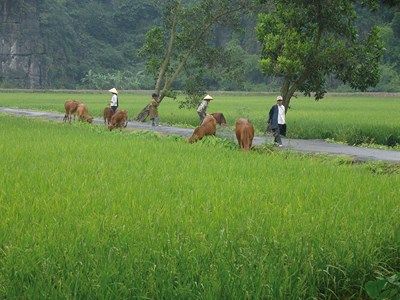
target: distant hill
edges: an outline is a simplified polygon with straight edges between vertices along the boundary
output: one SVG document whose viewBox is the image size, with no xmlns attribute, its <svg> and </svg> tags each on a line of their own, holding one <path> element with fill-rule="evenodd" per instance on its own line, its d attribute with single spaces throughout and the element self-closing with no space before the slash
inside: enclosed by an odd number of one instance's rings
<svg viewBox="0 0 400 300">
<path fill-rule="evenodd" d="M 160 14 L 150 1 L 138 0 L 67 0 L 63 1 L 45 0 L 0 0 L 0 57 L 1 61 L 0 74 L 0 87 L 13 88 L 88 88 L 101 89 L 113 85 L 127 89 L 153 89 L 154 79 L 147 75 L 144 69 L 144 61 L 138 54 L 138 49 L 142 46 L 146 32 L 161 20 Z M 278 88 L 279 79 L 267 78 L 260 72 L 258 64 L 258 44 L 253 30 L 257 20 L 257 16 L 251 16 L 243 21 L 242 31 L 233 33 L 223 28 L 216 28 L 214 42 L 216 46 L 232 45 L 237 48 L 243 62 L 244 81 L 236 83 L 231 74 L 216 70 L 210 70 L 208 85 L 209 90 L 240 90 L 265 91 Z M 382 78 L 380 84 L 372 90 L 381 91 L 400 91 L 400 13 L 396 7 L 385 5 L 378 11 L 373 13 L 360 9 L 359 28 L 367 28 L 373 24 L 380 24 L 386 47 L 386 53 L 382 60 Z M 333 77 L 328 82 L 332 90 L 348 90 L 347 86 L 341 86 Z M 183 83 L 178 81 L 177 88 Z"/>
</svg>

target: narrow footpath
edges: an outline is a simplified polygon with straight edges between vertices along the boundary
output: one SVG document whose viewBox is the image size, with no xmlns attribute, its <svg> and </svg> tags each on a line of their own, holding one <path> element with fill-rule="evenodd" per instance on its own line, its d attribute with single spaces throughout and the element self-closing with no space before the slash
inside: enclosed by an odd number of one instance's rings
<svg viewBox="0 0 400 300">
<path fill-rule="evenodd" d="M 316 153 L 336 155 L 342 155 L 349 156 L 358 161 L 368 161 L 372 160 L 377 161 L 382 161 L 396 163 L 400 163 L 400 151 L 383 150 L 377 149 L 358 147 L 341 144 L 329 143 L 323 140 L 283 139 L 283 149 L 307 153 Z M 190 137 L 194 129 L 183 128 L 168 126 L 162 126 L 154 127 L 150 124 L 133 121 L 129 121 L 127 127 L 133 129 L 152 131 L 155 131 L 164 134 L 172 134 L 179 135 L 183 137 Z M 0 107 L 0 113 L 17 116 L 21 116 L 53 120 L 62 122 L 64 114 L 52 112 L 39 111 L 24 109 L 19 109 Z M 253 145 L 261 145 L 267 143 L 272 143 L 272 137 L 264 137 L 256 136 L 253 141 Z M 225 130 L 223 133 L 219 134 L 217 129 L 217 136 L 218 136 L 235 140 L 234 132 L 227 134 Z M 95 118 L 93 123 L 104 125 L 103 119 Z"/>
</svg>

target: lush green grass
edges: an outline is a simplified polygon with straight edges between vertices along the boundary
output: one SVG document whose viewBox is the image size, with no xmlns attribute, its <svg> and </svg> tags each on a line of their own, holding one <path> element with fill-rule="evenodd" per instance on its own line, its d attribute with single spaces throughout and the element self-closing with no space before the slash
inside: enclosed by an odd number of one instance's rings
<svg viewBox="0 0 400 300">
<path fill-rule="evenodd" d="M 300 97 L 292 100 L 291 107 L 287 116 L 288 130 L 288 137 L 295 138 L 316 139 L 332 139 L 350 144 L 373 143 L 392 146 L 400 143 L 400 126 L 398 115 L 400 108 L 400 96 L 389 97 L 381 96 L 328 96 L 323 101 L 316 102 L 310 98 Z M 96 116 L 101 116 L 103 108 L 109 103 L 110 93 L 96 94 L 88 93 L 76 94 L 54 93 L 0 93 L 0 106 L 6 106 L 63 112 L 63 104 L 66 99 L 76 98 L 86 102 L 92 114 Z M 214 95 L 215 100 L 210 103 L 208 111 L 213 112 L 219 111 L 224 113 L 228 122 L 232 127 L 236 118 L 245 116 L 251 119 L 259 134 L 265 130 L 267 114 L 270 108 L 275 102 L 275 96 Z M 195 109 L 178 109 L 178 102 L 170 99 L 165 99 L 159 109 L 161 122 L 171 124 L 195 126 L 198 124 L 198 117 Z M 150 99 L 149 95 L 142 93 L 126 94 L 120 93 L 120 107 L 128 110 L 129 116 L 132 120 Z"/>
<path fill-rule="evenodd" d="M 214 143 L 212 138 L 192 145 L 176 137 L 161 138 L 155 135 L 123 132 L 108 132 L 105 128 L 83 124 L 67 124 L 0 116 L 0 151 L 2 159 L 0 166 L 0 298 L 12 299 L 19 298 L 186 298 L 238 299 L 246 298 L 298 299 L 315 298 L 365 298 L 362 287 L 367 280 L 373 279 L 374 271 L 400 269 L 400 240 L 396 239 L 399 228 L 400 205 L 398 200 L 399 174 L 381 172 L 384 166 L 342 164 L 340 159 L 300 156 L 285 152 L 243 152 L 231 149 L 229 142 Z"/>
</svg>

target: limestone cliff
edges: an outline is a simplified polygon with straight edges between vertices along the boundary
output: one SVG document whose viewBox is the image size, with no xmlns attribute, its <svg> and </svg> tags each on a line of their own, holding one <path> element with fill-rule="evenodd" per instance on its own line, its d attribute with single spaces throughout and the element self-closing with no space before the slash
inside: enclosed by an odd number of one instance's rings
<svg viewBox="0 0 400 300">
<path fill-rule="evenodd" d="M 10 85 L 28 88 L 39 88 L 44 86 L 45 82 L 45 63 L 44 48 L 39 23 L 38 1 L 34 0 L 24 1 L 24 5 L 16 0 L 1 0 L 0 5 L 0 59 L 1 63 L 0 70 L 0 83 L 4 86 Z"/>
</svg>

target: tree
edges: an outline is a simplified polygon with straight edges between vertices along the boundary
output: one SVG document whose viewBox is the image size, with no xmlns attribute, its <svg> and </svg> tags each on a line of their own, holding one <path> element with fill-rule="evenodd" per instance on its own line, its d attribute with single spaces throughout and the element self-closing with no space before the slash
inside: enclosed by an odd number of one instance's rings
<svg viewBox="0 0 400 300">
<path fill-rule="evenodd" d="M 201 83 L 193 83 L 202 79 L 199 76 L 205 67 L 211 67 L 218 52 L 209 44 L 214 28 L 219 24 L 233 24 L 242 13 L 251 7 L 251 1 L 241 0 L 230 1 L 226 0 L 215 1 L 211 0 L 191 1 L 175 0 L 159 1 L 156 6 L 162 11 L 163 23 L 149 30 L 146 37 L 146 41 L 139 53 L 147 59 L 146 68 L 155 78 L 155 91 L 159 96 L 159 103 L 166 96 L 174 96 L 171 89 L 178 78 L 182 73 L 186 73 L 186 88 L 190 98 L 191 96 L 198 99 L 198 95 L 203 93 Z M 148 114 L 148 105 L 135 118 L 139 121 L 144 121 Z"/>
<path fill-rule="evenodd" d="M 357 1 L 339 0 L 273 0 L 274 10 L 260 14 L 257 30 L 258 38 L 262 45 L 261 66 L 265 74 L 281 77 L 283 82 L 281 92 L 286 110 L 289 106 L 290 100 L 297 90 L 309 96 L 313 93 L 316 100 L 322 99 L 325 93 L 325 82 L 327 75 L 334 75 L 343 82 L 349 84 L 352 88 L 364 91 L 371 86 L 375 86 L 379 80 L 379 62 L 384 49 L 377 28 L 373 27 L 365 34 L 358 32 L 355 24 L 356 18 L 356 7 Z M 377 6 L 377 1 L 368 0 L 368 5 L 373 8 Z"/>
</svg>

